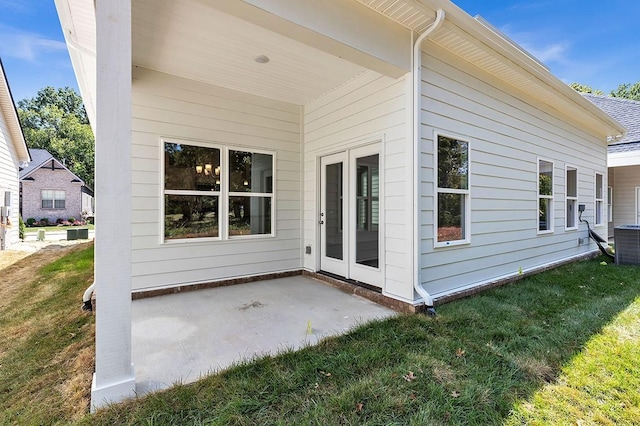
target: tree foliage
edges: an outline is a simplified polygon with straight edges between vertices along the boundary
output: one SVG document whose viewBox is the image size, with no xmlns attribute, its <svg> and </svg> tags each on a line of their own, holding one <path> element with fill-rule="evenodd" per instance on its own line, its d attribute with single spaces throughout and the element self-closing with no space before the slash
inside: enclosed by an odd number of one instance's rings
<svg viewBox="0 0 640 426">
<path fill-rule="evenodd" d="M 62 88 L 45 87 L 39 91 L 35 97 L 23 99 L 18 102 L 18 111 L 24 135 L 29 148 L 35 148 L 46 149 L 56 158 L 61 161 L 90 187 L 94 186 L 94 162 L 95 150 L 94 138 L 81 97 L 70 87 Z"/>
<path fill-rule="evenodd" d="M 638 101 L 640 101 L 640 80 L 634 84 L 626 83 L 628 84 L 623 84 L 619 85 L 617 89 L 616 89 L 611 92 L 611 96 L 615 97 L 628 99 Z"/>
<path fill-rule="evenodd" d="M 570 87 L 579 92 L 584 93 L 600 95 L 605 95 L 605 93 L 597 89 L 593 89 L 592 87 L 575 82 L 570 84 Z"/>
</svg>

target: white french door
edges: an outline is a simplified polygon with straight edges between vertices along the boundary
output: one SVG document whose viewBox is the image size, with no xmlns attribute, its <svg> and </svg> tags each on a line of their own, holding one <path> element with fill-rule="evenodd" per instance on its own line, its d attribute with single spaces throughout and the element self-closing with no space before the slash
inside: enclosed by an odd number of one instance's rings
<svg viewBox="0 0 640 426">
<path fill-rule="evenodd" d="M 380 158 L 380 144 L 374 144 L 339 153 L 321 157 L 321 185 L 319 221 L 321 232 L 321 261 L 320 269 L 340 276 L 380 287 L 382 286 L 381 257 L 381 228 L 380 224 L 382 176 Z"/>
</svg>

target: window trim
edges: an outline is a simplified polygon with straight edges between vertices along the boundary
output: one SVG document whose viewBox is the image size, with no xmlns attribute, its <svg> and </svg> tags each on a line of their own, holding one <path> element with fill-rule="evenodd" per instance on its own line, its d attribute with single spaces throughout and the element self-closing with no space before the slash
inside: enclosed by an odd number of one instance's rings
<svg viewBox="0 0 640 426">
<path fill-rule="evenodd" d="M 221 162 L 224 171 L 226 169 L 225 175 L 226 181 L 221 182 L 221 190 L 223 194 L 224 229 L 223 240 L 241 240 L 248 239 L 271 238 L 275 238 L 275 216 L 276 164 L 276 152 L 265 150 L 239 146 L 229 146 L 224 146 L 224 158 Z M 271 155 L 272 159 L 272 193 L 244 192 L 229 191 L 230 183 L 229 151 L 235 151 L 248 152 L 258 154 Z M 229 197 L 253 197 L 258 198 L 271 197 L 270 209 L 271 225 L 271 232 L 267 234 L 243 235 L 229 235 L 229 222 L 228 217 Z"/>
<path fill-rule="evenodd" d="M 609 223 L 613 222 L 613 187 L 611 186 L 607 186 L 607 222 Z"/>
<path fill-rule="evenodd" d="M 605 219 L 605 212 L 604 208 L 605 194 L 606 183 L 604 174 L 596 171 L 594 174 L 594 215 L 593 217 L 594 227 L 599 227 L 604 226 L 607 222 Z M 601 198 L 597 198 L 598 190 L 598 176 L 601 176 Z M 600 212 L 600 220 L 598 223 L 598 212 Z"/>
<path fill-rule="evenodd" d="M 573 231 L 578 230 L 579 219 L 578 216 L 578 195 L 579 173 L 578 167 L 566 163 L 565 168 L 565 215 L 569 215 L 567 214 L 568 210 L 569 202 L 572 201 L 574 206 L 573 219 L 574 226 L 568 226 L 568 221 L 569 217 L 565 216 L 565 231 Z M 569 185 L 568 178 L 568 172 L 571 170 L 575 171 L 575 180 L 576 178 L 575 187 L 576 192 L 574 196 L 570 196 L 568 189 Z"/>
<path fill-rule="evenodd" d="M 433 141 L 434 145 L 433 153 L 434 159 L 434 198 L 433 243 L 434 248 L 440 248 L 464 245 L 469 245 L 471 241 L 471 169 L 472 158 L 471 151 L 471 142 L 465 137 L 449 132 L 434 130 L 434 137 Z M 438 149 L 439 137 L 443 137 L 453 139 L 467 143 L 467 189 L 440 188 L 438 182 L 439 182 L 438 169 Z M 464 195 L 465 202 L 463 228 L 464 238 L 459 240 L 438 242 L 438 224 L 439 208 L 438 199 L 440 193 L 451 194 L 459 194 Z"/>
<path fill-rule="evenodd" d="M 206 242 L 233 241 L 253 239 L 276 238 L 276 233 L 275 229 L 276 223 L 275 213 L 276 209 L 276 152 L 262 149 L 236 145 L 226 145 L 205 141 L 166 137 L 160 137 L 160 207 L 159 211 L 160 244 L 192 244 Z M 220 165 L 222 169 L 220 187 L 220 191 L 174 190 L 165 189 L 165 143 L 196 146 L 220 150 Z M 218 237 L 166 239 L 164 222 L 165 212 L 164 195 L 173 195 L 218 196 Z M 233 192 L 229 190 L 230 183 L 229 178 L 229 151 L 238 151 L 269 155 L 272 157 L 272 193 Z M 243 235 L 229 236 L 229 219 L 228 214 L 229 196 L 271 197 L 270 213 L 271 217 L 271 232 L 267 234 Z"/>
<path fill-rule="evenodd" d="M 66 190 L 45 189 L 41 189 L 41 196 L 40 200 L 41 202 L 40 206 L 41 210 L 66 210 Z M 52 207 L 43 207 L 43 201 L 45 201 L 43 194 L 46 191 L 52 193 L 52 197 L 50 201 L 52 202 Z M 56 201 L 64 201 L 65 205 L 64 207 L 56 207 Z M 61 192 L 64 196 L 64 198 L 57 198 L 56 195 Z"/>
<path fill-rule="evenodd" d="M 549 159 L 541 157 L 537 157 L 536 168 L 537 166 L 536 182 L 537 190 L 536 207 L 536 211 L 538 214 L 536 217 L 536 227 L 538 235 L 548 235 L 554 233 L 554 207 L 555 185 L 555 166 L 553 161 Z M 551 164 L 551 176 L 552 180 L 551 189 L 551 195 L 540 195 L 540 163 L 543 161 Z M 543 199 L 549 199 L 549 229 L 545 230 L 540 230 L 539 217 L 540 200 Z"/>
</svg>

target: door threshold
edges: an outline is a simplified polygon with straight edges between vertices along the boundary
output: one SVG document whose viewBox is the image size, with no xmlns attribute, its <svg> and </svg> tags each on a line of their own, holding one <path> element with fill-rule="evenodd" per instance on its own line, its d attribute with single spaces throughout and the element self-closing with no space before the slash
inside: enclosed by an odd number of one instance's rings
<svg viewBox="0 0 640 426">
<path fill-rule="evenodd" d="M 380 287 L 352 279 L 348 279 L 342 276 L 332 273 L 320 270 L 317 273 L 331 278 L 337 280 L 350 284 L 365 288 L 372 291 L 382 294 L 382 290 Z"/>
</svg>

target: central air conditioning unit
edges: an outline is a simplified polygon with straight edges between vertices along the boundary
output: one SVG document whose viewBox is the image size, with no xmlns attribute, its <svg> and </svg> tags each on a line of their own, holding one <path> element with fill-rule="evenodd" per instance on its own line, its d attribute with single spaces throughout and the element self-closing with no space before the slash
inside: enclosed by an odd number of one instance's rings
<svg viewBox="0 0 640 426">
<path fill-rule="evenodd" d="M 622 225 L 614 228 L 615 254 L 615 263 L 618 265 L 640 265 L 640 225 Z"/>
</svg>

